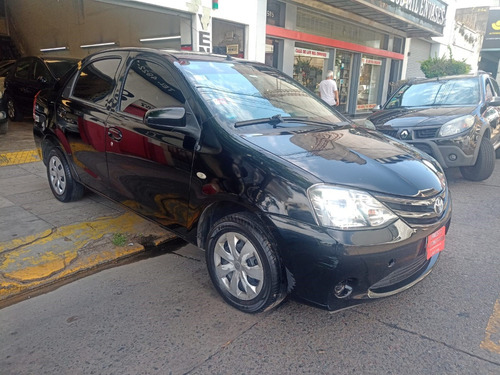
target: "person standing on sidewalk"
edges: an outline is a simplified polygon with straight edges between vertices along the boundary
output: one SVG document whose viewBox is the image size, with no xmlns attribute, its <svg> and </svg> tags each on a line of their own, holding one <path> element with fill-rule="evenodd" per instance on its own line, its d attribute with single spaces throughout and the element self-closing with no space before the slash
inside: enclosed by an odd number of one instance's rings
<svg viewBox="0 0 500 375">
<path fill-rule="evenodd" d="M 321 81 L 319 85 L 319 91 L 321 99 L 323 100 L 331 106 L 338 106 L 339 102 L 339 96 L 337 86 L 335 80 L 333 79 L 334 73 L 331 69 L 327 73 L 326 79 Z"/>
</svg>

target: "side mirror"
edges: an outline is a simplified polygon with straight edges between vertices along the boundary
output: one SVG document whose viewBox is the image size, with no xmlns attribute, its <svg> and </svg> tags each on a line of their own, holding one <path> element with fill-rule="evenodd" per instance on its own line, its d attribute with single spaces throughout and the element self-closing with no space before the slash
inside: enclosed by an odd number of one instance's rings
<svg viewBox="0 0 500 375">
<path fill-rule="evenodd" d="M 379 105 L 377 105 L 370 110 L 373 112 L 375 112 L 380 110 L 381 108 L 381 106 Z"/>
<path fill-rule="evenodd" d="M 168 108 L 157 108 L 149 110 L 146 113 L 143 120 L 144 124 L 152 128 L 160 130 L 175 127 L 186 127 L 186 115 L 185 108 L 181 107 L 170 107 Z"/>
<path fill-rule="evenodd" d="M 500 106 L 500 97 L 496 96 L 495 97 L 491 97 L 493 98 L 489 101 L 488 101 L 487 105 L 490 106 Z"/>
</svg>

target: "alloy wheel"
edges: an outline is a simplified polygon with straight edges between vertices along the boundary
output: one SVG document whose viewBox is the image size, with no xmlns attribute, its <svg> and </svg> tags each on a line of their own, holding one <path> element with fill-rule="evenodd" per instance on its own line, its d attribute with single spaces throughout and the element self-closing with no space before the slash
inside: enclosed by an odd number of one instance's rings
<svg viewBox="0 0 500 375">
<path fill-rule="evenodd" d="M 55 192 L 59 195 L 63 195 L 66 189 L 66 177 L 63 164 L 60 159 L 56 156 L 52 156 L 49 161 L 49 170 L 50 182 Z"/>
</svg>

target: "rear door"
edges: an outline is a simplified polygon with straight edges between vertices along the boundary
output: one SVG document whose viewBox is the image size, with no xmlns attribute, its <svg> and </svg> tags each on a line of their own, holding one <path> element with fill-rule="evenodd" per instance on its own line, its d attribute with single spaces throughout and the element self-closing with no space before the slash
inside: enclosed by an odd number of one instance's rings
<svg viewBox="0 0 500 375">
<path fill-rule="evenodd" d="M 56 103 L 56 115 L 58 127 L 55 131 L 67 153 L 73 160 L 73 164 L 80 180 L 87 186 L 97 191 L 106 193 L 108 180 L 105 149 L 106 129 L 106 123 L 109 113 L 115 102 L 114 94 L 117 87 L 116 80 L 117 72 L 120 68 L 124 57 L 118 53 L 109 55 L 104 55 L 86 63 L 77 73 L 71 81 L 60 98 Z"/>
<path fill-rule="evenodd" d="M 131 59 L 128 63 L 117 111 L 112 113 L 107 122 L 108 128 L 106 140 L 106 149 L 111 191 L 113 198 L 146 216 L 172 229 L 189 226 L 188 204 L 192 163 L 195 145 L 199 135 L 199 127 L 187 103 L 175 75 L 167 62 L 155 55 L 147 55 L 141 54 Z M 146 112 L 152 108 L 183 107 L 186 112 L 186 126 L 181 128 L 173 127 L 150 128 L 144 124 L 143 119 Z"/>
</svg>

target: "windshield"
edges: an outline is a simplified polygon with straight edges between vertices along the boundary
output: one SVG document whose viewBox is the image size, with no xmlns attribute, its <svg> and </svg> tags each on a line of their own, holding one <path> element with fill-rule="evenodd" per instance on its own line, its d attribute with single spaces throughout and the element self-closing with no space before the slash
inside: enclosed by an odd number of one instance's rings
<svg viewBox="0 0 500 375">
<path fill-rule="evenodd" d="M 477 105 L 480 99 L 479 94 L 479 81 L 477 77 L 443 80 L 432 81 L 403 86 L 390 101 L 385 108 L 415 107 L 426 106 L 461 105 Z"/>
<path fill-rule="evenodd" d="M 318 98 L 303 89 L 298 83 L 269 67 L 248 63 L 193 61 L 184 61 L 178 66 L 204 100 L 212 114 L 225 124 L 232 127 L 237 123 L 266 118 L 291 117 L 329 123 L 336 123 L 344 121 L 324 103 Z M 251 126 L 245 126 L 245 131 L 254 127 L 263 128 L 265 121 Z"/>
</svg>

